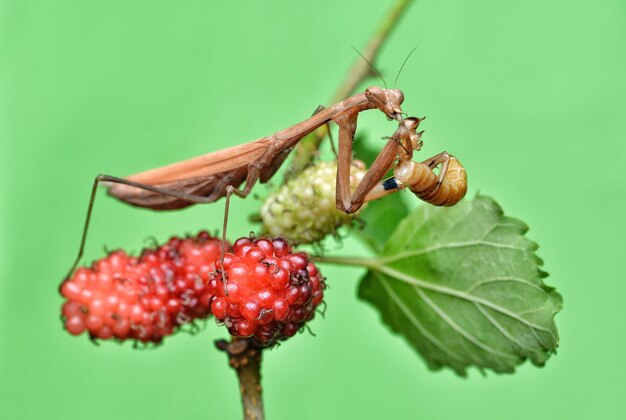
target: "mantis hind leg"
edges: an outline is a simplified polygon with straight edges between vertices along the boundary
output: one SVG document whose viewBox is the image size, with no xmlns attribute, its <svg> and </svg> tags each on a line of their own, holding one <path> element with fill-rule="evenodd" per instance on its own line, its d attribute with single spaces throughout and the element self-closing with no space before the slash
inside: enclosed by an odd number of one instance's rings
<svg viewBox="0 0 626 420">
<path fill-rule="evenodd" d="M 195 203 L 209 203 L 215 201 L 214 198 L 191 194 L 165 188 L 157 187 L 152 185 L 144 184 L 117 177 L 100 174 L 95 178 L 93 183 L 89 202 L 78 253 L 75 260 L 65 278 L 69 278 L 77 266 L 84 252 L 87 236 L 97 192 L 97 188 L 101 182 L 106 182 L 126 185 L 185 200 Z"/>
</svg>

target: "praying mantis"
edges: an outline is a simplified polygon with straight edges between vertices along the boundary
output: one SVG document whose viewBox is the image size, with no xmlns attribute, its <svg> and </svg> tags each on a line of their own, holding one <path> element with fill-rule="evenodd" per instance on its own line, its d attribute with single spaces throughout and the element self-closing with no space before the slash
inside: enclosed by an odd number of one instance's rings
<svg viewBox="0 0 626 420">
<path fill-rule="evenodd" d="M 412 153 L 421 149 L 421 132 L 416 132 L 421 118 L 404 118 L 401 106 L 405 96 L 400 90 L 369 87 L 364 92 L 356 94 L 327 108 L 322 108 L 308 119 L 269 136 L 183 161 L 143 172 L 123 178 L 100 174 L 94 180 L 78 254 L 67 276 L 71 275 L 83 254 L 98 185 L 107 184 L 109 195 L 135 206 L 157 210 L 169 210 L 180 209 L 198 203 L 211 203 L 225 196 L 221 262 L 224 256 L 230 199 L 232 194 L 245 199 L 257 182 L 264 183 L 271 179 L 297 143 L 308 134 L 331 121 L 339 125 L 339 144 L 337 160 L 336 195 L 337 209 L 349 214 L 356 212 L 363 204 L 407 187 L 422 199 L 435 205 L 453 205 L 463 197 L 467 188 L 466 172 L 457 160 L 444 152 L 422 163 L 412 162 Z M 350 187 L 350 171 L 353 142 L 359 113 L 370 109 L 377 109 L 389 119 L 398 121 L 399 125 L 353 192 Z M 384 176 L 395 164 L 394 176 L 381 182 Z M 440 163 L 442 167 L 438 177 L 432 170 Z"/>
</svg>

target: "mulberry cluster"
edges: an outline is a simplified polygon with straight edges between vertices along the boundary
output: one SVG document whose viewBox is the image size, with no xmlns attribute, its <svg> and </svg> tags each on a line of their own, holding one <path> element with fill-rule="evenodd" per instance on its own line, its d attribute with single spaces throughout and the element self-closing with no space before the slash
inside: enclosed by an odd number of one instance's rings
<svg viewBox="0 0 626 420">
<path fill-rule="evenodd" d="M 221 241 L 204 231 L 193 237 L 184 239 L 173 237 L 166 244 L 154 249 L 145 249 L 139 257 L 128 256 L 124 251 L 115 251 L 93 264 L 91 268 L 79 268 L 71 277 L 63 282 L 60 289 L 61 293 L 67 300 L 63 305 L 62 312 L 65 327 L 70 334 L 77 335 L 87 331 L 92 338 L 107 339 L 115 338 L 120 340 L 135 339 L 144 342 L 160 342 L 164 336 L 172 334 L 177 327 L 199 318 L 206 318 L 210 313 L 210 302 L 212 297 L 207 288 L 209 277 L 215 270 L 215 262 L 221 252 Z"/>
<path fill-rule="evenodd" d="M 223 278 L 220 271 L 209 281 L 208 290 L 214 297 L 211 304 L 211 310 L 216 319 L 224 323 L 232 335 L 240 337 L 252 337 L 260 346 L 269 346 L 294 335 L 305 323 L 314 317 L 316 308 L 322 302 L 325 283 L 319 271 L 304 253 L 291 253 L 291 249 L 285 240 L 263 238 L 257 239 L 241 238 L 234 243 L 233 252 L 225 255 L 224 268 L 226 275 L 226 294 L 223 285 Z"/>
</svg>

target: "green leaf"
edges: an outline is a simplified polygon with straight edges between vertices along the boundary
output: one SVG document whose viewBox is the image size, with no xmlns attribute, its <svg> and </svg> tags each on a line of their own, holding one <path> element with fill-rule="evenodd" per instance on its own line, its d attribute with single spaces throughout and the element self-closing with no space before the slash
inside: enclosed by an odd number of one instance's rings
<svg viewBox="0 0 626 420">
<path fill-rule="evenodd" d="M 359 214 L 359 219 L 363 221 L 364 225 L 362 229 L 355 229 L 354 232 L 373 249 L 378 252 L 382 251 L 389 237 L 390 232 L 394 230 L 398 223 L 398 220 L 402 220 L 408 213 L 408 209 L 406 205 L 402 200 L 399 194 L 394 194 L 368 204 Z"/>
<path fill-rule="evenodd" d="M 370 269 L 360 284 L 359 296 L 373 304 L 381 313 L 383 321 L 395 332 L 403 336 L 425 359 L 431 370 L 448 366 L 460 375 L 466 376 L 466 368 L 472 366 L 497 372 L 513 372 L 515 367 L 527 359 L 542 366 L 558 346 L 558 335 L 553 317 L 562 308 L 562 298 L 554 289 L 545 285 L 541 279 L 548 275 L 539 269 L 543 262 L 534 254 L 538 246 L 523 236 L 528 229 L 523 222 L 503 215 L 501 208 L 489 197 L 479 196 L 472 200 L 465 200 L 455 207 L 441 209 L 425 204 L 399 223 L 378 259 L 365 263 Z"/>
<path fill-rule="evenodd" d="M 378 252 L 382 251 L 390 233 L 394 230 L 398 222 L 408 215 L 409 211 L 407 206 L 403 200 L 401 194 L 392 194 L 381 199 L 369 202 L 359 214 L 359 219 L 364 222 L 364 228 L 353 231 L 374 250 Z M 355 158 L 362 160 L 369 167 L 378 154 L 378 151 L 368 146 L 364 138 L 357 136 L 354 143 Z"/>
</svg>

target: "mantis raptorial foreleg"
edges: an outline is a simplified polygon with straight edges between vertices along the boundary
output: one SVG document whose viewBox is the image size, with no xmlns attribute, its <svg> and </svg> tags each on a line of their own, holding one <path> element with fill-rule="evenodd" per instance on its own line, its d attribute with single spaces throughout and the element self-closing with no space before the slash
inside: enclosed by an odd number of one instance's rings
<svg viewBox="0 0 626 420">
<path fill-rule="evenodd" d="M 371 166 L 357 186 L 353 193 L 350 189 L 350 170 L 353 138 L 356 128 L 357 114 L 353 113 L 336 119 L 339 126 L 339 153 L 337 169 L 336 200 L 338 209 L 347 213 L 353 213 L 360 209 L 365 201 L 374 199 L 371 193 L 379 184 L 383 176 L 391 169 L 398 154 L 398 150 L 401 145 L 408 144 L 410 148 L 416 133 L 416 129 L 420 120 L 415 118 L 400 119 L 398 128 L 375 159 Z"/>
</svg>

